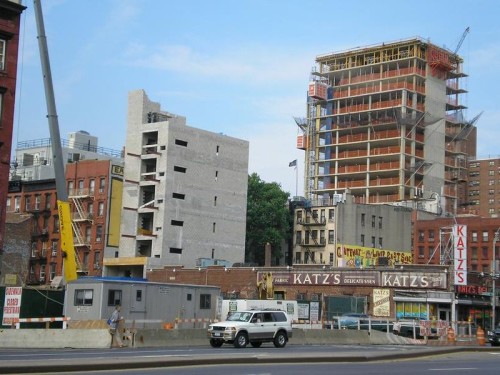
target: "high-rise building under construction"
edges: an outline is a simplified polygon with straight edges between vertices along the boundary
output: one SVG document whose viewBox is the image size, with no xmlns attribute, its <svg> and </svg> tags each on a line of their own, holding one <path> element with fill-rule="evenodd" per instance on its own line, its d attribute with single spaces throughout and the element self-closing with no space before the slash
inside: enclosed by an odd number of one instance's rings
<svg viewBox="0 0 500 375">
<path fill-rule="evenodd" d="M 467 76 L 463 71 L 463 58 L 457 54 L 466 32 L 454 52 L 419 38 L 414 38 L 317 56 L 308 92 L 307 117 L 295 119 L 302 132 L 298 137 L 297 148 L 305 150 L 305 172 L 304 191 L 306 198 L 327 205 L 335 202 L 339 194 L 349 191 L 357 203 L 386 203 L 402 201 L 434 199 L 439 203 L 439 211 L 453 213 L 465 200 L 467 157 L 476 155 L 476 118 L 468 122 L 465 117 L 463 78 Z"/>
</svg>

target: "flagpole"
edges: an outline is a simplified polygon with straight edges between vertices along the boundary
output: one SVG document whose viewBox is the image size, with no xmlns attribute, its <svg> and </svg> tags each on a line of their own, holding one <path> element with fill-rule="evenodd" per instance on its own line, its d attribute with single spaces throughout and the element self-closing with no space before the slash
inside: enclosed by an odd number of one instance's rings
<svg viewBox="0 0 500 375">
<path fill-rule="evenodd" d="M 296 164 L 295 168 L 296 172 L 296 196 L 298 196 L 298 168 Z"/>
</svg>

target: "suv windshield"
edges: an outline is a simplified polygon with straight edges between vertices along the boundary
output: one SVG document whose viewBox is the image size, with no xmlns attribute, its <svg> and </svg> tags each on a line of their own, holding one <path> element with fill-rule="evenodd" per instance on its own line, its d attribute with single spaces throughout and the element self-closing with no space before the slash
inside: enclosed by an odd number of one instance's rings
<svg viewBox="0 0 500 375">
<path fill-rule="evenodd" d="M 227 319 L 227 321 L 233 321 L 248 322 L 250 319 L 252 315 L 251 313 L 247 312 L 233 312 Z"/>
</svg>

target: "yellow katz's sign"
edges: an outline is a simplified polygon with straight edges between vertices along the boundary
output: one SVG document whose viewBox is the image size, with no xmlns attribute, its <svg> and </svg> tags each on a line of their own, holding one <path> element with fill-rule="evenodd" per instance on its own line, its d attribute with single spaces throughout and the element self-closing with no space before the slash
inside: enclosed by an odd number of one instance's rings
<svg viewBox="0 0 500 375">
<path fill-rule="evenodd" d="M 343 267 L 358 268 L 375 266 L 380 265 L 386 265 L 391 266 L 395 264 L 413 264 L 413 259 L 411 253 L 407 252 L 377 249 L 358 246 L 344 245 L 337 245 L 336 254 L 337 256 L 338 266 Z M 386 260 L 387 264 L 383 264 L 380 262 L 385 262 Z"/>
</svg>

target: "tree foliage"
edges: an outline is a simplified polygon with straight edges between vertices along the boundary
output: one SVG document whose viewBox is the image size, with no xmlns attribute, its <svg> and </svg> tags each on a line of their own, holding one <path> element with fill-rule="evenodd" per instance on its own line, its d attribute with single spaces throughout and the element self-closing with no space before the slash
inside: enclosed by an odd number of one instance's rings
<svg viewBox="0 0 500 375">
<path fill-rule="evenodd" d="M 276 257 L 280 255 L 282 241 L 287 239 L 291 223 L 291 216 L 288 205 L 289 193 L 283 191 L 277 182 L 268 183 L 264 181 L 255 173 L 249 176 L 248 184 L 247 207 L 246 240 L 246 246 L 245 253 L 247 262 L 254 262 L 260 265 L 264 265 L 264 251 L 266 243 L 270 243 L 272 247 L 272 256 Z"/>
</svg>

